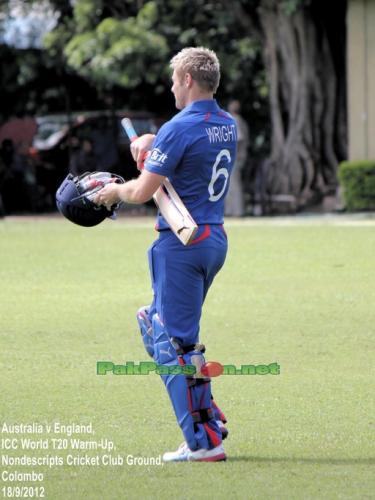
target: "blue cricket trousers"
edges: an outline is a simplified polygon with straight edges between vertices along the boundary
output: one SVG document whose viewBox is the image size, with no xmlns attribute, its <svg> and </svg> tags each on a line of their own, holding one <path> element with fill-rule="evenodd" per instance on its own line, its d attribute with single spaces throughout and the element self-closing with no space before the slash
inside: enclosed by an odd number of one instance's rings
<svg viewBox="0 0 375 500">
<path fill-rule="evenodd" d="M 199 325 L 203 304 L 209 288 L 214 278 L 223 265 L 226 257 L 228 245 L 226 235 L 222 225 L 204 225 L 199 227 L 196 237 L 190 245 L 184 246 L 170 230 L 160 232 L 159 238 L 151 246 L 148 253 L 150 271 L 154 296 L 150 312 L 151 318 L 156 311 L 164 324 L 169 337 L 174 338 L 182 345 L 189 345 L 197 343 L 199 339 Z"/>
</svg>

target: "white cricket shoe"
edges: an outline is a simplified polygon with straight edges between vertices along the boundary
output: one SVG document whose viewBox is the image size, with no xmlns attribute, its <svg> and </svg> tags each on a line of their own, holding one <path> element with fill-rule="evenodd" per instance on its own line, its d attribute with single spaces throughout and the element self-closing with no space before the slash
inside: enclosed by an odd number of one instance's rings
<svg viewBox="0 0 375 500">
<path fill-rule="evenodd" d="M 226 455 L 222 444 L 210 450 L 203 448 L 195 451 L 191 451 L 188 446 L 186 442 L 183 442 L 175 452 L 168 452 L 164 453 L 163 458 L 163 462 L 172 462 L 195 461 L 203 461 L 207 462 L 224 461 L 226 460 Z"/>
</svg>

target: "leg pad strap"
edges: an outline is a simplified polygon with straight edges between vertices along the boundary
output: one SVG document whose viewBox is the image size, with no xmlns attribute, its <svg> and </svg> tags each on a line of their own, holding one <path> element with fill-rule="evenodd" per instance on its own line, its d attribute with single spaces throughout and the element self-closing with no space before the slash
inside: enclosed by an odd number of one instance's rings
<svg viewBox="0 0 375 500">
<path fill-rule="evenodd" d="M 194 423 L 203 423 L 207 422 L 213 418 L 213 410 L 209 408 L 207 409 L 201 409 L 197 411 L 193 411 L 192 414 L 192 418 L 193 416 Z"/>
</svg>

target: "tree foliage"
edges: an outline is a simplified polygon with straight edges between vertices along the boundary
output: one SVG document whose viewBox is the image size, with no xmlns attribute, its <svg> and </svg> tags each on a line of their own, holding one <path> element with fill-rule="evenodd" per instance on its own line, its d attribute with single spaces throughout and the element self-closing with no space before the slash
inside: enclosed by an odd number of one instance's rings
<svg viewBox="0 0 375 500">
<path fill-rule="evenodd" d="M 175 52 L 188 45 L 208 45 L 218 52 L 223 68 L 225 93 L 237 92 L 241 93 L 254 86 L 250 78 L 255 74 L 254 83 L 255 87 L 263 87 L 258 94 L 265 94 L 264 79 L 260 61 L 261 47 L 258 39 L 238 25 L 236 17 L 228 7 L 228 2 L 221 0 L 183 2 L 179 0 L 154 0 L 146 1 L 137 9 L 130 13 L 129 2 L 113 2 L 102 0 L 79 0 L 74 6 L 72 18 L 65 18 L 58 28 L 47 36 L 45 42 L 46 48 L 52 53 L 56 53 L 56 47 L 62 48 L 67 64 L 77 73 L 101 86 L 109 87 L 117 85 L 127 88 L 133 88 L 143 82 L 154 84 L 159 81 L 165 84 L 169 59 Z"/>
<path fill-rule="evenodd" d="M 71 2 L 64 0 L 49 0 L 60 13 L 57 27 L 45 37 L 45 49 L 40 59 L 24 52 L 22 64 L 10 55 L 8 48 L 0 47 L 9 65 L 7 73 L 0 76 L 6 89 L 19 85 L 40 86 L 41 65 L 57 75 L 59 81 L 54 89 L 62 88 L 65 95 L 75 100 L 80 91 L 71 88 L 71 82 L 86 82 L 81 89 L 98 89 L 100 95 L 110 97 L 115 106 L 143 107 L 164 115 L 174 110 L 170 87 L 168 64 L 170 57 L 185 46 L 208 46 L 217 52 L 222 66 L 222 81 L 217 95 L 223 105 L 231 98 L 239 98 L 243 105 L 243 114 L 249 123 L 251 131 L 251 157 L 261 154 L 267 156 L 262 174 L 265 190 L 270 194 L 288 194 L 294 196 L 298 205 L 303 205 L 315 197 L 335 189 L 337 165 L 346 155 L 345 74 L 345 23 L 346 1 L 339 3 L 334 10 L 325 7 L 323 0 L 157 0 L 78 0 Z M 84 91 L 81 95 L 84 108 L 93 105 L 87 98 L 89 93 Z"/>
<path fill-rule="evenodd" d="M 170 82 L 169 58 L 187 45 L 208 46 L 217 52 L 222 64 L 222 81 L 218 96 L 224 104 L 232 97 L 240 98 L 243 103 L 243 112 L 251 121 L 255 139 L 259 138 L 259 144 L 264 144 L 267 133 L 267 87 L 262 57 L 261 40 L 256 30 L 240 23 L 234 5 L 241 9 L 241 1 L 229 2 L 225 0 L 195 0 L 188 2 L 177 0 L 116 1 L 102 0 L 79 0 L 74 5 L 71 15 L 65 15 L 56 29 L 45 38 L 45 45 L 52 57 L 106 93 L 117 99 L 118 105 L 123 105 L 124 88 L 137 91 L 126 94 L 134 106 L 144 105 L 159 113 L 173 112 L 173 100 L 169 94 Z M 244 2 L 248 9 L 255 9 L 259 0 Z"/>
<path fill-rule="evenodd" d="M 92 28 L 87 29 L 89 22 L 79 24 L 81 28 L 86 25 L 85 31 L 74 36 L 65 47 L 64 51 L 68 64 L 81 75 L 91 79 L 101 87 L 110 87 L 117 85 L 132 89 L 143 81 L 154 84 L 160 75 L 160 68 L 164 65 L 168 50 L 166 39 L 152 29 L 156 15 L 156 7 L 154 2 L 149 2 L 142 7 L 136 16 L 122 20 L 114 18 L 105 18 Z M 78 19 L 82 19 L 81 12 Z"/>
</svg>

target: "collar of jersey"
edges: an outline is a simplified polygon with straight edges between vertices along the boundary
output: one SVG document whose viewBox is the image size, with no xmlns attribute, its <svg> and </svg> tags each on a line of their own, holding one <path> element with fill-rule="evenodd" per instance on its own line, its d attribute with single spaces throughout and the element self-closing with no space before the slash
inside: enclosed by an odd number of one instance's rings
<svg viewBox="0 0 375 500">
<path fill-rule="evenodd" d="M 180 115 L 183 114 L 196 111 L 203 112 L 216 112 L 220 111 L 220 108 L 217 103 L 215 99 L 209 99 L 207 100 L 203 100 L 195 101 L 191 103 L 183 109 L 180 113 Z"/>
</svg>

